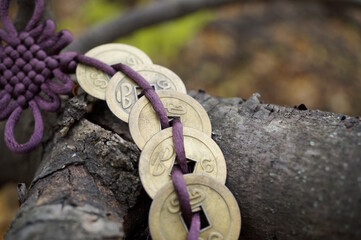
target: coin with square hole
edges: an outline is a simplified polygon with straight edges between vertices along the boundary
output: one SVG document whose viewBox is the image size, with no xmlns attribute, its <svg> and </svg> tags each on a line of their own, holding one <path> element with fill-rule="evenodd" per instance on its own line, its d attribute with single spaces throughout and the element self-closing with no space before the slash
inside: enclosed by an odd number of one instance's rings
<svg viewBox="0 0 361 240">
<path fill-rule="evenodd" d="M 138 99 L 142 97 L 142 89 L 132 80 L 127 76 L 119 72 L 113 76 L 109 82 L 108 87 L 106 91 L 106 100 L 109 107 L 112 112 L 120 119 L 128 123 L 129 114 L 133 106 Z M 175 73 L 168 69 L 164 67 L 156 65 L 141 65 L 133 67 L 133 69 L 147 80 L 155 90 L 173 90 L 185 94 L 186 90 L 185 86 L 183 82 Z"/>
<path fill-rule="evenodd" d="M 201 105 L 194 99 L 188 95 L 173 91 L 156 91 L 159 97 L 164 106 L 170 122 L 171 122 L 173 118 L 180 118 L 181 121 L 184 127 L 189 127 L 204 132 L 209 137 L 211 137 L 211 123 L 207 113 Z M 149 139 L 161 130 L 160 121 L 151 104 L 144 96 L 135 103 L 129 117 L 129 127 L 132 138 L 141 150 Z"/>
<path fill-rule="evenodd" d="M 193 213 L 200 213 L 201 225 L 199 239 L 204 240 L 223 239 L 236 240 L 239 236 L 241 228 L 241 214 L 237 203 L 231 192 L 222 184 L 213 178 L 203 175 L 194 175 L 188 174 L 184 176 L 186 183 L 190 201 L 191 208 Z M 172 182 L 168 182 L 156 195 L 152 203 L 149 214 L 149 227 L 152 238 L 160 240 L 163 239 L 182 240 L 187 239 L 188 227 L 185 223 L 182 216 L 177 195 Z"/>
<path fill-rule="evenodd" d="M 123 44 L 104 44 L 90 50 L 85 55 L 99 60 L 107 64 L 111 65 L 119 63 L 122 63 L 132 67 L 137 65 L 152 64 L 151 59 L 141 50 L 129 45 Z M 96 69 L 79 63 L 76 70 L 76 74 L 79 85 L 83 88 L 83 90 L 94 97 L 99 98 L 97 99 L 105 100 L 105 93 L 110 77 L 105 73 Z"/>
<path fill-rule="evenodd" d="M 171 181 L 171 174 L 173 167 L 177 164 L 173 141 L 173 136 L 172 129 L 170 128 L 161 131 L 151 138 L 145 146 L 141 154 L 139 161 L 139 173 L 143 187 L 152 199 L 155 195 L 166 183 Z M 225 183 L 227 173 L 225 160 L 222 152 L 216 143 L 207 135 L 193 128 L 183 127 L 184 145 L 188 168 L 190 173 L 206 175 L 211 177 L 223 184 Z"/>
</svg>

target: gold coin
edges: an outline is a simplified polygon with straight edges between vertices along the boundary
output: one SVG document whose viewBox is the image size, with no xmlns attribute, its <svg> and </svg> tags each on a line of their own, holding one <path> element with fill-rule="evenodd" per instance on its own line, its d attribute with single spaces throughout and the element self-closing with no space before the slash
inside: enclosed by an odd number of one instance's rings
<svg viewBox="0 0 361 240">
<path fill-rule="evenodd" d="M 142 90 L 135 82 L 125 75 L 119 72 L 113 76 L 110 81 L 108 87 L 106 91 L 106 100 L 109 107 L 112 112 L 120 119 L 128 123 L 129 114 L 132 108 L 135 103 L 141 96 Z M 133 69 L 147 80 L 155 90 L 174 90 L 185 94 L 186 90 L 185 86 L 183 82 L 175 73 L 168 69 L 164 67 L 157 65 L 141 65 L 133 67 Z"/>
<path fill-rule="evenodd" d="M 86 56 L 94 58 L 103 62 L 110 65 L 121 63 L 131 66 L 146 64 L 152 64 L 151 59 L 142 51 L 134 47 L 124 44 L 105 44 L 92 49 L 85 54 Z M 105 93 L 110 77 L 105 73 L 96 69 L 82 64 L 78 64 L 76 71 L 77 80 L 81 87 L 89 94 L 101 100 L 105 100 Z"/>
<path fill-rule="evenodd" d="M 167 128 L 154 135 L 146 144 L 141 154 L 139 162 L 139 174 L 144 188 L 150 197 L 153 198 L 158 191 L 167 183 L 171 180 L 170 174 L 175 163 L 176 154 L 174 149 L 172 128 Z M 225 183 L 227 174 L 226 163 L 222 152 L 216 143 L 209 137 L 205 134 L 192 128 L 184 127 L 183 131 L 185 152 L 189 168 L 193 174 L 203 174 L 214 178 L 223 184 Z"/>
<path fill-rule="evenodd" d="M 231 192 L 223 185 L 212 178 L 201 175 L 185 175 L 184 177 L 187 185 L 187 189 L 189 194 L 191 207 L 193 212 L 199 212 L 202 217 L 199 239 L 205 240 L 218 239 L 236 240 L 239 236 L 241 228 L 241 216 L 239 208 L 235 199 Z M 149 214 L 149 226 L 152 238 L 158 240 L 182 240 L 187 239 L 187 228 L 185 224 L 180 211 L 179 203 L 172 181 L 161 189 L 155 197 L 151 206 Z"/>
<path fill-rule="evenodd" d="M 166 110 L 167 114 L 170 119 L 177 117 L 179 117 L 184 127 L 188 127 L 196 129 L 203 132 L 210 137 L 211 135 L 211 123 L 207 113 L 201 105 L 194 99 L 188 95 L 172 91 L 157 91 L 158 94 Z M 135 103 L 129 117 L 129 126 L 131 135 L 134 141 L 141 150 L 147 141 L 153 136 L 161 130 L 160 121 L 151 104 L 144 96 Z"/>
</svg>

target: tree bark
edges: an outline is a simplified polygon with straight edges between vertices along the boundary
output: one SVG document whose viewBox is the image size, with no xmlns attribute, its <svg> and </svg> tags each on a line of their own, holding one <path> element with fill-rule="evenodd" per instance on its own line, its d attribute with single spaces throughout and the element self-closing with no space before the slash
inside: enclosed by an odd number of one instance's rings
<svg viewBox="0 0 361 240">
<path fill-rule="evenodd" d="M 212 97 L 202 92 L 191 93 L 206 109 L 211 119 L 213 128 L 213 138 L 221 148 L 226 158 L 228 174 L 226 185 L 236 197 L 242 213 L 242 226 L 241 239 L 361 239 L 361 128 L 360 119 L 314 110 L 301 110 L 260 103 L 257 93 L 246 101 L 238 98 L 226 99 Z M 27 198 L 21 207 L 5 238 L 12 239 L 146 239 L 148 235 L 147 216 L 151 201 L 142 189 L 138 173 L 138 159 L 140 152 L 131 140 L 126 124 L 112 115 L 103 101 L 88 105 L 83 97 L 77 97 L 69 101 L 58 123 L 54 138 L 47 144 L 42 162 L 31 184 Z"/>
</svg>

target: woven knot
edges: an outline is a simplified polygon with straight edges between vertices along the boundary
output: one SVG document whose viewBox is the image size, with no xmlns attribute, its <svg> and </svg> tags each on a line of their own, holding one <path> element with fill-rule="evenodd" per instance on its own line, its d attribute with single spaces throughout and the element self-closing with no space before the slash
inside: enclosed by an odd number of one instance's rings
<svg viewBox="0 0 361 240">
<path fill-rule="evenodd" d="M 74 86 L 71 78 L 69 75 L 69 69 L 75 69 L 74 57 L 63 56 L 67 59 L 62 61 L 63 57 L 61 52 L 73 39 L 71 33 L 67 31 L 62 31 L 56 32 L 56 24 L 51 20 L 39 21 L 43 18 L 44 6 L 44 0 L 36 0 L 33 14 L 22 32 L 18 32 L 13 24 L 9 15 L 9 1 L 0 1 L 0 19 L 3 29 L 0 30 L 0 120 L 8 119 L 5 128 L 5 142 L 9 149 L 15 152 L 22 153 L 29 152 L 41 143 L 44 128 L 41 114 L 41 110 L 54 112 L 58 110 L 61 105 L 59 94 L 69 94 Z M 31 109 L 34 119 L 34 132 L 27 142 L 21 144 L 17 142 L 14 136 L 14 129 L 20 118 L 23 110 L 28 107 Z M 66 71 L 62 71 L 63 67 Z"/>
<path fill-rule="evenodd" d="M 76 65 L 74 54 L 69 54 L 63 59 L 58 60 L 52 56 L 49 56 L 35 41 L 27 32 L 23 32 L 18 35 L 19 41 L 17 46 L 9 44 L 5 46 L 3 51 L 0 56 L 1 60 L 0 67 L 0 88 L 3 89 L 10 94 L 13 99 L 23 108 L 27 108 L 28 104 L 27 103 L 40 93 L 42 86 L 47 79 L 54 77 L 52 71 L 60 66 L 64 68 L 70 68 L 75 69 Z"/>
<path fill-rule="evenodd" d="M 77 59 L 78 53 L 74 52 L 67 52 L 62 54 L 61 58 L 56 58 L 59 60 L 61 69 L 65 72 L 74 72 L 76 68 L 77 64 Z"/>
</svg>

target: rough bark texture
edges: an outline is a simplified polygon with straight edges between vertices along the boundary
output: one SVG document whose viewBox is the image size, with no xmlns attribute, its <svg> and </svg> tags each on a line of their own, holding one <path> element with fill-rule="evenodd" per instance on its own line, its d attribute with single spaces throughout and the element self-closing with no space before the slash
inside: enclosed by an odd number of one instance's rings
<svg viewBox="0 0 361 240">
<path fill-rule="evenodd" d="M 214 8 L 222 5 L 236 3 L 241 4 L 255 1 L 215 0 L 205 0 L 199 1 L 185 0 L 178 0 L 176 1 L 164 1 L 135 10 L 103 24 L 91 28 L 81 37 L 74 42 L 68 49 L 83 52 L 89 50 L 89 48 L 98 44 L 104 44 L 151 24 L 156 24 L 206 8 Z M 42 147 L 31 153 L 26 155 L 19 155 L 9 152 L 4 143 L 2 136 L 0 139 L 0 152 L 3 153 L 0 157 L 0 186 L 10 181 L 14 182 L 21 181 L 29 183 L 33 177 L 34 171 L 42 157 L 43 150 Z M 25 26 L 33 11 L 34 4 L 34 0 L 17 0 L 18 5 L 18 11 L 15 20 L 16 29 L 21 29 Z M 24 142 L 30 137 L 33 124 L 32 116 L 28 113 L 18 125 L 16 137 L 20 142 Z M 333 9 L 335 13 L 342 14 L 342 8 L 361 6 L 360 0 L 349 0 L 345 1 L 331 0 L 319 0 L 318 2 Z M 45 131 L 46 135 L 43 142 L 48 141 L 54 132 L 51 129 L 56 116 L 52 115 L 49 121 L 48 116 L 45 117 L 47 130 Z M 50 10 L 51 0 L 46 0 L 47 7 L 45 14 L 45 18 L 54 17 Z M 3 137 L 3 127 L 5 123 L 1 121 L 0 126 L 0 133 Z M 357 25 L 359 21 L 352 21 Z"/>
<path fill-rule="evenodd" d="M 313 110 L 301 110 L 260 103 L 257 94 L 245 101 L 238 98 L 228 99 L 219 99 L 200 92 L 193 95 L 205 108 L 209 114 L 213 127 L 213 138 L 219 145 L 225 155 L 228 171 L 227 185 L 237 199 L 242 215 L 242 239 L 361 239 L 361 128 L 360 119 Z M 127 130 L 127 126 L 110 113 L 104 102 L 97 102 L 87 106 L 84 96 L 71 99 L 57 125 L 56 133 L 51 142 L 47 144 L 42 162 L 30 187 L 27 200 L 25 201 L 6 235 L 6 239 L 123 239 L 147 239 L 147 215 L 151 201 L 142 189 L 137 170 L 139 151 L 132 142 Z"/>
</svg>

